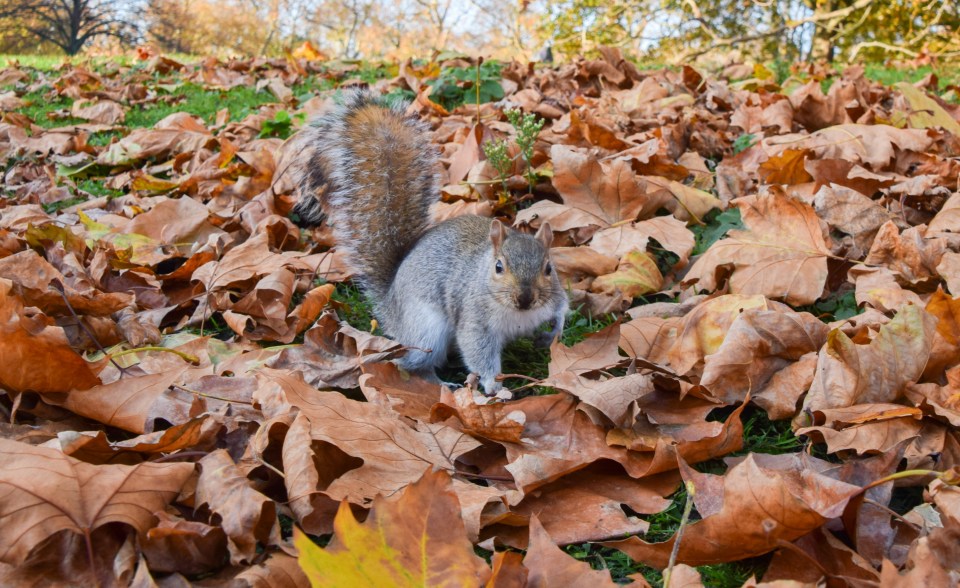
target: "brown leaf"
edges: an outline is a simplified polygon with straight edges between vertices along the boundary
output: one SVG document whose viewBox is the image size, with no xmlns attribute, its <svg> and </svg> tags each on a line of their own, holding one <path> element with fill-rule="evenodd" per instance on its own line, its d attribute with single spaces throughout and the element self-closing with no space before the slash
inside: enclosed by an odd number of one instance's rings
<svg viewBox="0 0 960 588">
<path fill-rule="evenodd" d="M 328 547 L 321 550 L 300 533 L 295 539 L 301 565 L 313 585 L 361 585 L 376 576 L 378 583 L 399 586 L 447 586 L 482 585 L 490 575 L 490 570 L 482 559 L 475 554 L 471 543 L 467 540 L 456 496 L 452 490 L 449 476 L 445 472 L 429 470 L 394 499 L 378 497 L 366 522 L 362 525 L 356 521 L 346 502 L 342 504 L 336 518 L 334 538 Z"/>
<path fill-rule="evenodd" d="M 859 192 L 836 185 L 822 186 L 814 197 L 813 205 L 818 215 L 833 228 L 853 237 L 856 248 L 847 253 L 850 258 L 861 259 L 869 249 L 877 232 L 882 225 L 892 219 L 893 215 L 874 201 Z"/>
<path fill-rule="evenodd" d="M 197 506 L 206 505 L 218 516 L 220 525 L 227 537 L 231 564 L 251 563 L 256 554 L 258 542 L 264 546 L 274 546 L 281 543 L 275 503 L 256 490 L 224 449 L 220 449 L 209 454 L 199 462 L 201 471 L 196 488 L 196 502 Z"/>
<path fill-rule="evenodd" d="M 528 517 L 536 516 L 556 543 L 563 545 L 588 541 L 599 541 L 631 534 L 644 533 L 649 526 L 647 522 L 624 511 L 624 504 L 634 513 L 649 514 L 660 512 L 669 506 L 670 501 L 666 498 L 678 488 L 679 476 L 674 472 L 635 480 L 623 475 L 619 468 L 595 464 L 540 488 L 511 509 L 511 513 Z M 527 535 L 525 526 L 510 526 L 511 519 L 508 524 L 485 526 L 482 537 L 491 537 L 519 548 L 527 547 Z"/>
<path fill-rule="evenodd" d="M 743 401 L 745 396 L 765 389 L 771 377 L 806 354 L 818 351 L 826 340 L 828 327 L 810 314 L 779 311 L 750 309 L 742 312 L 733 322 L 716 352 L 705 357 L 704 369 L 700 384 L 709 390 L 711 394 L 725 403 L 732 404 Z"/>
<path fill-rule="evenodd" d="M 901 232 L 891 220 L 881 226 L 864 261 L 868 266 L 885 266 L 896 273 L 908 282 L 915 284 L 936 276 L 936 269 L 945 251 L 946 242 L 939 238 L 927 238 L 924 233 L 924 227 L 912 227 Z"/>
<path fill-rule="evenodd" d="M 139 454 L 155 455 L 161 453 L 171 453 L 176 451 L 194 447 L 215 434 L 218 428 L 203 418 L 196 418 L 167 429 L 112 443 L 108 439 L 104 432 L 86 433 L 69 432 L 58 435 L 56 446 L 66 454 L 85 462 L 94 464 L 113 463 L 125 463 L 134 464 L 144 460 Z"/>
<path fill-rule="evenodd" d="M 530 520 L 530 545 L 522 562 L 528 570 L 527 587 L 545 588 L 549 586 L 567 586 L 573 588 L 612 588 L 616 586 L 607 570 L 592 570 L 587 562 L 578 561 L 560 550 L 544 529 L 535 514 Z"/>
<path fill-rule="evenodd" d="M 155 520 L 153 515 L 176 497 L 184 483 L 194 470 L 193 464 L 178 463 L 162 464 L 147 463 L 134 466 L 114 465 L 94 466 L 69 457 L 58 451 L 0 439 L 0 485 L 4 499 L 0 504 L 0 517 L 4 530 L 0 537 L 0 561 L 15 565 L 22 563 L 37 545 L 56 533 L 66 531 L 84 536 L 109 523 L 120 523 L 145 533 Z"/>
<path fill-rule="evenodd" d="M 561 145 L 553 145 L 550 155 L 554 165 L 553 185 L 560 194 L 564 204 L 580 215 L 573 226 L 567 226 L 568 223 L 555 224 L 553 219 L 541 213 L 539 217 L 549 220 L 554 230 L 562 231 L 575 226 L 593 225 L 606 227 L 625 220 L 634 220 L 648 202 L 641 184 L 626 162 L 614 160 L 605 166 L 586 153 Z M 542 204 L 536 204 L 522 214 L 518 214 L 518 222 L 538 214 Z"/>
<path fill-rule="evenodd" d="M 13 285 L 9 280 L 0 278 L 0 368 L 0 386 L 14 392 L 30 390 L 38 392 L 65 392 L 71 389 L 86 390 L 100 383 L 93 370 L 94 365 L 87 362 L 70 347 L 62 328 L 49 325 L 49 319 L 41 313 L 30 313 L 19 299 L 11 293 Z"/>
<path fill-rule="evenodd" d="M 72 105 L 70 114 L 74 117 L 101 124 L 110 125 L 123 124 L 125 117 L 125 112 L 123 107 L 116 102 L 105 100 L 94 101 L 86 100 L 75 100 Z"/>
<path fill-rule="evenodd" d="M 227 560 L 227 540 L 222 528 L 198 522 L 185 520 L 162 511 L 156 513 L 160 523 L 141 536 L 141 547 L 151 570 L 155 572 L 167 573 L 174 572 L 191 575 L 203 574 L 222 567 Z"/>
<path fill-rule="evenodd" d="M 646 252 L 634 250 L 623 256 L 616 272 L 597 277 L 590 288 L 596 292 L 608 294 L 619 294 L 626 299 L 631 299 L 658 291 L 663 287 L 663 278 L 654 259 Z"/>
<path fill-rule="evenodd" d="M 782 541 L 792 541 L 821 526 L 828 520 L 839 515 L 850 498 L 860 492 L 860 488 L 828 477 L 819 472 L 809 458 L 793 456 L 779 456 L 761 463 L 752 453 L 722 476 L 702 474 L 683 464 L 681 470 L 685 480 L 696 488 L 695 503 L 703 519 L 687 525 L 676 561 L 692 565 L 701 565 L 731 561 L 763 554 L 776 549 Z M 651 544 L 634 537 L 622 541 L 605 543 L 624 552 L 634 559 L 659 568 L 665 567 L 676 537 L 665 542 Z"/>
<path fill-rule="evenodd" d="M 700 288 L 710 291 L 717 289 L 715 273 L 719 265 L 732 264 L 734 268 L 730 281 L 730 292 L 745 294 L 761 294 L 772 299 L 781 299 L 790 304 L 799 305 L 811 304 L 822 295 L 827 276 L 827 258 L 830 254 L 814 210 L 806 204 L 772 192 L 765 196 L 743 198 L 736 201 L 747 230 L 731 230 L 726 238 L 714 243 L 693 266 L 685 279 L 684 284 L 695 284 Z"/>
<path fill-rule="evenodd" d="M 859 456 L 869 452 L 889 453 L 905 440 L 920 436 L 922 414 L 919 410 L 892 404 L 861 404 L 852 407 L 814 411 L 814 422 L 819 426 L 807 427 L 797 430 L 796 435 L 810 435 L 819 442 L 825 442 L 830 453 L 846 450 L 855 450 Z"/>
<path fill-rule="evenodd" d="M 105 165 L 128 165 L 151 157 L 175 155 L 182 152 L 195 151 L 216 142 L 214 138 L 202 123 L 186 112 L 176 112 L 157 122 L 153 129 L 136 129 L 118 142 L 114 143 L 97 157 L 97 162 Z"/>
<path fill-rule="evenodd" d="M 300 371 L 308 383 L 319 388 L 337 387 L 346 389 L 358 387 L 362 364 L 398 358 L 402 353 L 400 344 L 387 339 L 366 334 L 338 322 L 335 314 L 327 312 L 305 333 L 303 345 L 284 349 L 268 365 L 274 368 Z"/>
<path fill-rule="evenodd" d="M 804 403 L 806 411 L 882 402 L 895 402 L 902 394 L 907 384 L 917 380 L 927 363 L 936 319 L 916 306 L 909 305 L 902 308 L 892 321 L 882 327 L 874 339 L 865 345 L 858 345 L 840 330 L 832 330 L 820 352 L 816 375 Z"/>
<path fill-rule="evenodd" d="M 345 499 L 357 504 L 367 505 L 377 494 L 390 495 L 415 481 L 427 466 L 456 471 L 455 459 L 480 445 L 477 441 L 446 426 L 431 424 L 419 424 L 413 427 L 398 419 L 396 413 L 369 403 L 353 401 L 335 392 L 318 392 L 298 378 L 278 375 L 277 380 L 290 403 L 298 408 L 309 421 L 311 438 L 334 446 L 347 455 L 363 460 L 363 466 L 348 471 L 331 482 L 324 491 L 336 501 Z"/>
<path fill-rule="evenodd" d="M 803 166 L 810 152 L 805 149 L 786 149 L 759 165 L 758 174 L 763 181 L 770 184 L 777 184 L 794 185 L 812 181 L 812 177 Z"/>
</svg>

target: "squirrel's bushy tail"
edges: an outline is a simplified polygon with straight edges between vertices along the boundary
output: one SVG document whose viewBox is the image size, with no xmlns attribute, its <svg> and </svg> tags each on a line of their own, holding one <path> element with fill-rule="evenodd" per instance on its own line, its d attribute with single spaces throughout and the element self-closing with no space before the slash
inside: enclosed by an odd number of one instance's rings
<svg viewBox="0 0 960 588">
<path fill-rule="evenodd" d="M 294 209 L 303 226 L 317 225 L 326 217 L 337 243 L 355 272 L 355 279 L 374 300 L 384 299 L 399 264 L 429 226 L 431 217 L 430 206 L 439 199 L 439 183 L 437 173 L 437 153 L 430 141 L 430 129 L 423 123 L 403 113 L 402 106 L 389 107 L 383 99 L 365 91 L 354 91 L 345 95 L 341 103 L 313 121 L 301 132 L 304 150 L 299 188 L 299 199 Z"/>
</svg>

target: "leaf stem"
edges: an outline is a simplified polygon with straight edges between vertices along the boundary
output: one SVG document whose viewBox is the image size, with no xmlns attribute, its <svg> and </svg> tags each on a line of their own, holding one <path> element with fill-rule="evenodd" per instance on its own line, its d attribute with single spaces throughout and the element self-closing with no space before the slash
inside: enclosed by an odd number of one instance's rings
<svg viewBox="0 0 960 588">
<path fill-rule="evenodd" d="M 194 365 L 198 365 L 200 363 L 200 359 L 196 356 L 175 349 L 159 346 L 145 346 L 145 347 L 123 350 L 107 356 L 112 360 L 115 358 L 139 352 L 165 352 L 177 355 L 186 361 Z"/>
<path fill-rule="evenodd" d="M 687 480 L 685 484 L 687 495 L 684 509 L 671 553 L 669 558 L 668 565 L 663 575 L 664 584 L 664 588 L 669 588 L 672 571 L 677 559 L 679 548 L 684 530 L 688 523 L 692 511 L 693 501 L 695 494 L 695 487 L 692 481 Z"/>
</svg>

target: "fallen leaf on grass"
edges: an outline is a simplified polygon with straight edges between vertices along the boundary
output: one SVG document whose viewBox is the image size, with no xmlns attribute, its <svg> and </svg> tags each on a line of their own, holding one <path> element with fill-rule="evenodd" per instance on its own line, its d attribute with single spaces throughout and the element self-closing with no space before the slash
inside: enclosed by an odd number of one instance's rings
<svg viewBox="0 0 960 588">
<path fill-rule="evenodd" d="M 587 562 L 579 561 L 564 553 L 554 542 L 534 514 L 530 521 L 530 544 L 522 564 L 528 569 L 527 586 L 533 587 L 564 586 L 575 588 L 612 588 L 616 586 L 607 570 L 592 570 Z"/>
<path fill-rule="evenodd" d="M 0 439 L 0 486 L 4 498 L 0 505 L 0 522 L 5 530 L 0 536 L 0 561 L 15 565 L 22 563 L 36 546 L 56 533 L 65 530 L 85 537 L 107 523 L 119 523 L 130 526 L 140 532 L 146 532 L 154 520 L 154 512 L 161 510 L 177 496 L 186 480 L 194 472 L 194 465 L 185 463 L 95 466 L 73 459 L 57 450 L 30 446 L 26 444 Z"/>
<path fill-rule="evenodd" d="M 396 413 L 369 403 L 351 400 L 335 392 L 318 392 L 298 378 L 285 376 L 277 378 L 289 403 L 298 408 L 310 423 L 310 438 L 334 446 L 347 455 L 363 460 L 362 466 L 341 473 L 324 491 L 335 500 L 345 499 L 356 504 L 366 505 L 378 494 L 390 496 L 416 480 L 424 468 L 430 466 L 456 471 L 455 460 L 464 453 L 479 446 L 479 442 L 449 427 L 437 424 L 418 424 L 414 427 L 397 418 Z"/>
<path fill-rule="evenodd" d="M 860 492 L 860 488 L 825 476 L 795 456 L 779 456 L 774 467 L 761 465 L 752 454 L 721 476 L 702 474 L 681 463 L 681 471 L 685 480 L 693 483 L 696 492 L 694 500 L 702 520 L 690 523 L 684 532 L 676 561 L 694 566 L 726 562 L 761 555 L 777 548 L 781 541 L 792 541 L 820 527 L 828 520 L 839 516 L 851 497 Z M 665 542 L 652 544 L 633 537 L 622 541 L 603 543 L 622 551 L 636 560 L 658 568 L 665 568 L 676 537 Z"/>
<path fill-rule="evenodd" d="M 0 357 L 0 386 L 15 393 L 30 390 L 37 392 L 65 392 L 71 389 L 85 390 L 101 383 L 94 371 L 95 365 L 86 361 L 69 346 L 63 329 L 51 325 L 49 318 L 39 313 L 31 314 L 12 292 L 13 284 L 8 280 L 0 278 Z"/>
<path fill-rule="evenodd" d="M 846 407 L 858 404 L 896 401 L 903 394 L 906 385 L 917 380 L 926 365 L 935 328 L 936 319 L 918 307 L 909 305 L 902 308 L 892 321 L 882 327 L 874 339 L 865 345 L 858 345 L 840 330 L 830 331 L 825 346 L 820 350 L 817 372 L 803 406 L 806 411 Z"/>
<path fill-rule="evenodd" d="M 237 565 L 251 562 L 256 554 L 258 542 L 263 547 L 280 545 L 279 524 L 277 518 L 276 504 L 255 489 L 225 450 L 219 449 L 203 458 L 199 463 L 201 472 L 197 482 L 196 493 L 196 506 L 206 505 L 217 517 L 217 521 L 227 537 L 231 563 Z"/>
<path fill-rule="evenodd" d="M 741 403 L 747 394 L 753 395 L 765 389 L 771 377 L 806 354 L 818 351 L 826 340 L 828 327 L 810 314 L 771 310 L 748 309 L 743 311 L 733 322 L 716 352 L 706 356 L 700 384 L 719 400 L 727 404 Z"/>
<path fill-rule="evenodd" d="M 439 471 L 427 471 L 417 482 L 410 485 L 392 501 L 381 497 L 375 500 L 371 512 L 363 524 L 357 522 L 347 503 L 342 502 L 334 523 L 334 539 L 324 550 L 316 546 L 299 530 L 295 531 L 295 544 L 299 552 L 299 563 L 313 585 L 349 588 L 374 583 L 400 587 L 466 586 L 483 584 L 491 573 L 486 563 L 474 553 L 473 547 L 467 539 L 456 496 L 451 489 L 449 476 Z"/>
<path fill-rule="evenodd" d="M 775 193 L 762 196 L 741 198 L 735 202 L 740 210 L 746 230 L 731 230 L 726 238 L 715 243 L 693 266 L 683 282 L 711 292 L 717 288 L 716 271 L 721 266 L 731 264 L 733 268 L 730 284 L 731 292 L 743 294 L 761 294 L 771 299 L 780 299 L 789 304 L 798 305 L 812 304 L 823 292 L 827 277 L 827 259 L 831 254 L 825 242 L 818 218 L 811 207 L 799 201 Z"/>
</svg>

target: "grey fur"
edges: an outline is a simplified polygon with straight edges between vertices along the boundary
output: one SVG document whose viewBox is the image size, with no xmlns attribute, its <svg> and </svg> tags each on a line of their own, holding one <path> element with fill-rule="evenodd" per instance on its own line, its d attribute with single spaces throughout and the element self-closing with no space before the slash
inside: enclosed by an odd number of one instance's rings
<svg viewBox="0 0 960 588">
<path fill-rule="evenodd" d="M 358 144 L 346 127 L 350 113 L 373 104 L 382 107 L 382 102 L 368 93 L 354 93 L 339 107 L 311 124 L 306 131 L 306 168 L 301 181 L 302 192 L 296 208 L 301 220 L 311 224 L 324 218 L 318 197 L 322 199 L 338 245 L 347 255 L 385 333 L 411 349 L 398 363 L 405 369 L 437 382 L 435 368 L 443 365 L 452 346 L 458 347 L 469 370 L 479 375 L 486 394 L 499 392 L 502 348 L 516 338 L 535 334 L 542 324 L 550 323 L 551 329 L 538 335 L 538 344 L 549 343 L 561 332 L 569 302 L 555 272 L 549 271 L 549 236 L 538 238 L 505 228 L 498 248 L 492 236 L 493 219 L 469 215 L 448 220 L 429 228 L 430 206 L 439 199 L 439 184 L 435 168 L 437 160 L 426 125 L 403 116 L 398 108 L 384 113 L 385 117 L 403 118 L 403 124 L 415 133 L 398 133 L 392 137 L 405 139 L 385 148 L 407 150 L 415 155 L 417 170 L 402 169 L 388 152 Z M 377 153 L 377 162 L 359 161 L 357 152 Z M 370 167 L 382 171 L 383 177 L 374 177 Z M 500 274 L 495 270 L 498 259 L 505 268 Z M 383 205 L 373 207 L 371 198 Z M 362 129 L 364 138 L 370 129 Z"/>
</svg>

